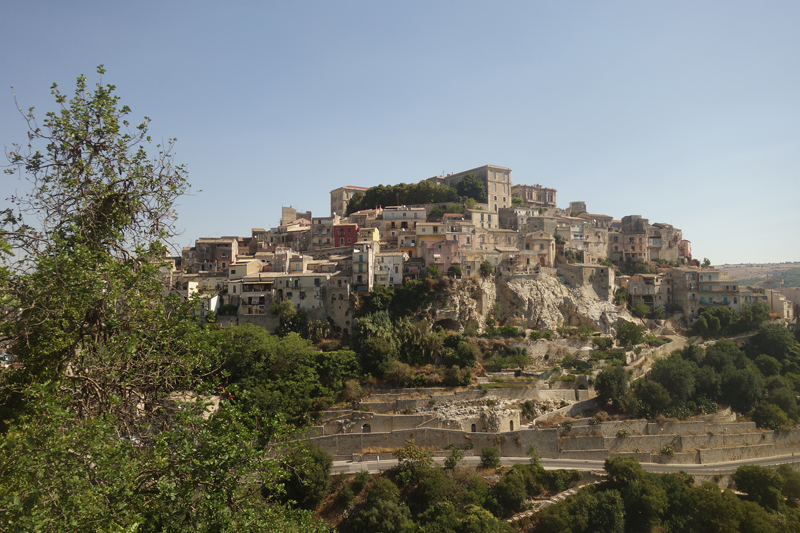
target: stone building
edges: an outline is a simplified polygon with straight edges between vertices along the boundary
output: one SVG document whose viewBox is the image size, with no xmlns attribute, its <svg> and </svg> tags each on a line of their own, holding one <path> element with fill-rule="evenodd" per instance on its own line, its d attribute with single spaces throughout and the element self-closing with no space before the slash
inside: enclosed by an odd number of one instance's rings
<svg viewBox="0 0 800 533">
<path fill-rule="evenodd" d="M 648 306 L 651 311 L 657 307 L 665 306 L 672 301 L 673 294 L 672 287 L 672 277 L 668 275 L 652 274 L 637 274 L 629 277 L 627 291 L 628 297 L 632 306 L 642 303 Z"/>
<path fill-rule="evenodd" d="M 490 211 L 497 212 L 499 208 L 511 207 L 511 184 L 510 177 L 511 169 L 493 165 L 484 165 L 484 166 L 445 176 L 437 176 L 427 180 L 436 183 L 441 183 L 453 188 L 468 175 L 472 175 L 480 179 L 486 185 L 487 193 L 487 203 Z"/>
<path fill-rule="evenodd" d="M 331 211 L 330 215 L 333 216 L 335 215 L 344 216 L 346 212 L 348 204 L 353 195 L 357 192 L 365 193 L 368 189 L 367 187 L 351 186 L 345 186 L 332 190 L 330 193 Z"/>
<path fill-rule="evenodd" d="M 556 201 L 556 189 L 548 188 L 538 184 L 530 185 L 518 184 L 511 187 L 511 193 L 512 197 L 522 198 L 524 207 L 532 208 L 554 208 L 557 206 Z"/>
</svg>

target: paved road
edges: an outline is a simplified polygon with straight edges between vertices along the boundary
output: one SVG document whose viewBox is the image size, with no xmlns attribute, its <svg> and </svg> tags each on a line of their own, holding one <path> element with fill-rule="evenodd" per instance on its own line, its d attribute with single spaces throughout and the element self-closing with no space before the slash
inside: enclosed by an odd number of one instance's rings
<svg viewBox="0 0 800 533">
<path fill-rule="evenodd" d="M 789 463 L 800 463 L 800 456 L 784 455 L 756 459 L 706 464 L 669 464 L 641 463 L 644 471 L 659 473 L 677 472 L 682 470 L 694 475 L 704 475 L 727 474 L 733 473 L 739 466 L 746 465 L 772 466 Z M 388 469 L 396 465 L 397 461 L 389 455 L 386 459 L 375 461 L 354 462 L 350 461 L 335 461 L 332 470 L 332 474 L 350 473 L 367 470 L 371 473 L 377 473 Z M 569 470 L 590 471 L 603 470 L 604 462 L 599 461 L 541 459 L 542 466 L 548 470 L 565 469 Z M 515 464 L 529 464 L 529 457 L 505 457 L 501 459 L 503 466 L 511 466 Z M 477 466 L 480 461 L 480 457 L 468 457 L 463 459 L 462 464 L 469 466 Z M 444 464 L 445 457 L 433 458 L 437 464 Z"/>
</svg>

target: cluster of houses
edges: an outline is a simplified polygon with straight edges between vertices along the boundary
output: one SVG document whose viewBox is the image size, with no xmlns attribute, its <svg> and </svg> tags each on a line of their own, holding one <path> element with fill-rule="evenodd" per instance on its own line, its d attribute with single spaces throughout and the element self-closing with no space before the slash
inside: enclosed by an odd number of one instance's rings
<svg viewBox="0 0 800 533">
<path fill-rule="evenodd" d="M 678 228 L 633 215 L 615 221 L 612 216 L 587 213 L 585 202 L 572 202 L 566 210 L 556 207 L 556 190 L 538 185 L 512 185 L 509 168 L 487 165 L 462 172 L 428 179 L 432 182 L 454 187 L 469 174 L 482 180 L 487 190 L 486 201 L 462 212 L 431 217 L 432 210 L 447 204 L 376 206 L 344 216 L 353 194 L 366 192 L 366 187 L 346 186 L 330 191 L 331 209 L 329 216 L 317 216 L 288 207 L 282 209 L 280 225 L 271 229 L 253 228 L 249 237 L 199 238 L 193 247 L 184 248 L 180 257 L 170 258 L 169 287 L 187 297 L 196 294 L 204 295 L 205 311 L 218 311 L 250 318 L 269 315 L 272 302 L 289 300 L 312 316 L 329 317 L 342 326 L 348 325 L 350 293 L 373 290 L 376 285 L 390 287 L 426 275 L 434 265 L 442 276 L 471 277 L 480 275 L 482 264 L 488 262 L 496 273 L 528 275 L 569 262 L 595 268 L 605 260 L 641 262 L 659 260 L 683 263 L 691 259 L 691 247 Z M 684 296 L 686 317 L 696 317 L 696 310 L 705 303 L 738 306 L 744 297 L 734 283 L 722 283 L 719 272 L 682 268 L 652 277 L 631 278 L 632 298 L 654 307 Z"/>
</svg>

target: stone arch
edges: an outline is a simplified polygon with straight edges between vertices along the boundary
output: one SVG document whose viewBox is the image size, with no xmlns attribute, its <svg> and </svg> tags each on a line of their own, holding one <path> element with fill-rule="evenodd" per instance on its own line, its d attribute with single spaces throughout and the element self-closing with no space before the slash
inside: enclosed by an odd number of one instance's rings
<svg viewBox="0 0 800 533">
<path fill-rule="evenodd" d="M 509 422 L 510 428 L 509 430 L 512 431 L 514 431 L 514 424 L 513 420 Z"/>
<path fill-rule="evenodd" d="M 477 432 L 477 427 L 475 423 L 474 422 L 471 426 L 471 432 Z"/>
<path fill-rule="evenodd" d="M 361 433 L 371 433 L 371 425 L 372 424 L 366 423 L 361 426 Z"/>
</svg>

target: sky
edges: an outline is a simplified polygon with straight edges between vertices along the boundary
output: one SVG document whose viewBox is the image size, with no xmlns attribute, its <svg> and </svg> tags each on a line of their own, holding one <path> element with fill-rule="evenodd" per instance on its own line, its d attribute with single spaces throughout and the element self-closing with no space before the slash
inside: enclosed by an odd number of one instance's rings
<svg viewBox="0 0 800 533">
<path fill-rule="evenodd" d="M 179 246 L 191 246 L 198 237 L 249 236 L 252 228 L 278 226 L 282 205 L 328 217 L 331 190 L 342 186 L 408 183 L 489 164 L 511 168 L 511 182 L 556 188 L 559 208 L 582 199 L 590 212 L 620 217 L 633 214 L 681 228 L 698 258 L 708 257 L 713 264 L 800 261 L 800 3 L 786 1 L 625 2 L 315 1 L 143 1 L 135 2 L 31 0 L 4 5 L 0 22 L 0 142 L 6 149 L 26 139 L 26 124 L 15 107 L 35 106 L 39 115 L 56 108 L 49 87 L 54 81 L 69 94 L 78 75 L 85 74 L 90 83 L 112 83 L 134 119 L 151 118 L 150 134 L 157 140 L 177 138 L 176 161 L 187 166 L 194 193 L 179 200 Z M 0 177 L 0 200 L 27 188 L 24 178 Z M 108 71 L 101 78 L 94 69 L 102 63 Z"/>
</svg>

